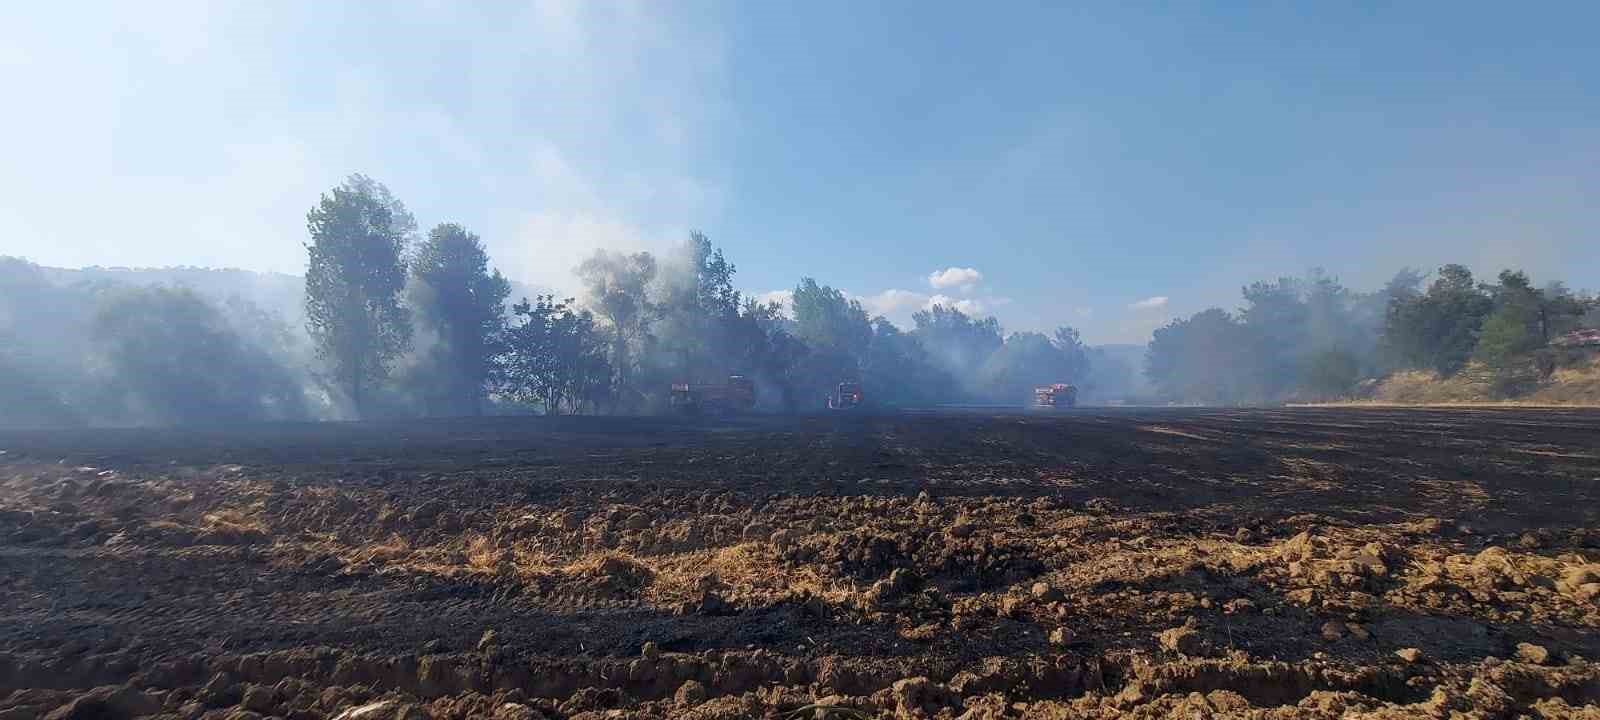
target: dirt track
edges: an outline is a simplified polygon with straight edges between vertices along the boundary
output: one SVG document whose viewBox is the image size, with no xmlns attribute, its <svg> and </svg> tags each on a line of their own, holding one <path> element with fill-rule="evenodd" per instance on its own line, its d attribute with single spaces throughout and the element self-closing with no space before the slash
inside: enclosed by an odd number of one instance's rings
<svg viewBox="0 0 1600 720">
<path fill-rule="evenodd" d="M 1600 411 L 1325 409 L 1262 411 L 1084 409 L 1047 416 L 966 411 L 875 417 L 752 418 L 720 423 L 608 418 L 498 419 L 359 425 L 287 425 L 219 430 L 0 433 L 0 699 L 0 719 L 150 715 L 329 717 L 366 709 L 362 717 L 783 717 L 812 702 L 889 717 L 1445 716 L 1454 711 L 1563 717 L 1599 711 L 1600 616 Z"/>
</svg>

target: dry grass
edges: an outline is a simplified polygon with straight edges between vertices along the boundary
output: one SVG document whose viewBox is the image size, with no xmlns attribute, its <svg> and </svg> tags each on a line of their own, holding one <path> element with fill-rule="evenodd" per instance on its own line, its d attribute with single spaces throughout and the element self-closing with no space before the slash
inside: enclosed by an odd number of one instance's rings
<svg viewBox="0 0 1600 720">
<path fill-rule="evenodd" d="M 387 540 L 377 543 L 366 545 L 358 549 L 357 555 L 359 559 L 364 561 L 388 564 L 400 564 L 411 559 L 414 550 L 410 540 L 397 533 L 391 535 Z"/>
<path fill-rule="evenodd" d="M 509 551 L 499 548 L 493 540 L 486 536 L 479 534 L 475 534 L 467 539 L 464 553 L 467 566 L 475 570 L 484 571 L 497 571 L 508 559 Z"/>
<path fill-rule="evenodd" d="M 1493 399 L 1489 383 L 1482 372 L 1464 372 L 1449 378 L 1441 378 L 1432 371 L 1407 371 L 1395 373 L 1384 380 L 1370 399 L 1305 404 L 1301 406 L 1357 406 L 1518 407 L 1522 408 L 1600 406 L 1600 357 L 1585 364 L 1557 369 L 1550 379 L 1529 394 L 1507 399 Z"/>
<path fill-rule="evenodd" d="M 256 517 L 248 515 L 238 509 L 222 509 L 203 514 L 202 519 L 207 529 L 241 532 L 265 532 L 267 527 Z"/>
<path fill-rule="evenodd" d="M 1600 405 L 1600 357 L 1584 366 L 1561 368 L 1555 371 L 1549 385 L 1540 388 L 1526 398 L 1535 402 L 1551 402 L 1563 404 L 1590 405 Z"/>
</svg>

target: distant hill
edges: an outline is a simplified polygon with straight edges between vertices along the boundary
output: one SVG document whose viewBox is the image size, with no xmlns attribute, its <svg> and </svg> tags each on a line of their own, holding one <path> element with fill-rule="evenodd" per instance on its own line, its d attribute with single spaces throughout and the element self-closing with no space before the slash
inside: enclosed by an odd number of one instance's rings
<svg viewBox="0 0 1600 720">
<path fill-rule="evenodd" d="M 225 268 L 218 269 L 194 267 L 136 268 L 94 266 L 77 269 L 46 267 L 40 266 L 39 272 L 51 282 L 60 285 L 70 285 L 78 283 L 110 283 L 137 286 L 166 285 L 187 287 L 203 295 L 220 301 L 232 297 L 238 297 L 279 316 L 292 328 L 304 327 L 304 276 L 281 273 Z M 548 293 L 546 289 L 512 280 L 507 307 L 523 298 Z"/>
<path fill-rule="evenodd" d="M 40 267 L 40 272 L 53 283 L 68 285 L 83 282 L 111 283 L 138 286 L 166 285 L 187 287 L 205 296 L 220 300 L 232 297 L 241 298 L 263 309 L 276 313 L 292 325 L 302 325 L 304 282 L 302 276 L 227 268 L 219 269 L 192 267 L 136 268 L 90 266 L 79 269 Z"/>
</svg>

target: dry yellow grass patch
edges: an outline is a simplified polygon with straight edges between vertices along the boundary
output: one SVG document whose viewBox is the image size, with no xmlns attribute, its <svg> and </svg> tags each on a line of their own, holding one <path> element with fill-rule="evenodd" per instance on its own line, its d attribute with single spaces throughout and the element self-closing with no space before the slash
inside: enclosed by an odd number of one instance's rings
<svg viewBox="0 0 1600 720">
<path fill-rule="evenodd" d="M 1558 369 L 1534 391 L 1520 397 L 1508 399 L 1491 399 L 1491 387 L 1480 367 L 1471 367 L 1466 371 L 1449 378 L 1442 378 L 1432 371 L 1407 371 L 1394 373 L 1382 382 L 1371 399 L 1305 404 L 1315 406 L 1375 406 L 1379 407 L 1417 405 L 1448 407 L 1551 407 L 1600 406 L 1600 357 L 1586 364 Z"/>
<path fill-rule="evenodd" d="M 809 593 L 831 603 L 844 603 L 858 591 L 849 580 L 825 577 L 810 566 L 790 567 L 778 559 L 771 546 L 764 543 L 741 543 L 736 545 L 654 558 L 656 577 L 645 594 L 653 601 L 664 604 L 692 599 L 713 583 L 725 597 L 750 600 L 755 602 L 772 601 L 796 592 Z"/>
<path fill-rule="evenodd" d="M 249 515 L 237 509 L 221 509 L 203 514 L 201 519 L 207 529 L 230 531 L 248 531 L 265 532 L 267 528 L 258 517 Z"/>
<path fill-rule="evenodd" d="M 384 541 L 363 546 L 357 549 L 356 556 L 360 561 L 394 564 L 402 563 L 411 559 L 414 549 L 410 541 L 396 532 Z"/>
</svg>

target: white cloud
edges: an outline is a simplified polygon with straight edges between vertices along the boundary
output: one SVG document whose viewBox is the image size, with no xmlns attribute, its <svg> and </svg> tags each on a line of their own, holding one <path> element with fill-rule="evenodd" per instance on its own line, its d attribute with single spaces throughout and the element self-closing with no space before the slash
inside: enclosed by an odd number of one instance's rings
<svg viewBox="0 0 1600 720">
<path fill-rule="evenodd" d="M 928 283 L 934 289 L 940 290 L 959 287 L 964 292 L 970 292 L 973 286 L 983 278 L 982 273 L 974 268 L 968 267 L 964 268 L 952 266 L 929 274 Z"/>
<path fill-rule="evenodd" d="M 925 309 L 938 305 L 959 310 L 968 315 L 988 314 L 992 304 L 1004 304 L 1009 299 L 997 299 L 1004 301 L 999 303 L 992 299 L 955 298 L 941 294 L 935 294 L 928 298 L 924 305 Z"/>
<path fill-rule="evenodd" d="M 871 315 L 883 315 L 893 318 L 903 314 L 908 315 L 911 310 L 921 309 L 926 303 L 928 296 L 922 293 L 901 289 L 888 289 L 874 295 L 858 298 Z"/>
<path fill-rule="evenodd" d="M 786 312 L 792 312 L 793 290 L 783 290 L 772 290 L 755 296 L 755 298 L 760 304 L 764 305 L 775 302 Z"/>
<path fill-rule="evenodd" d="M 935 305 L 957 309 L 966 314 L 986 316 L 993 313 L 995 309 L 1013 303 L 1011 298 L 1002 296 L 956 297 L 941 293 L 930 294 L 904 289 L 892 288 L 867 296 L 846 295 L 860 301 L 869 314 L 875 316 L 881 315 L 903 327 L 909 326 L 913 312 L 930 309 Z"/>
<path fill-rule="evenodd" d="M 1154 296 L 1142 299 L 1128 305 L 1129 309 L 1134 311 L 1157 310 L 1165 308 L 1169 301 L 1169 296 Z"/>
</svg>

